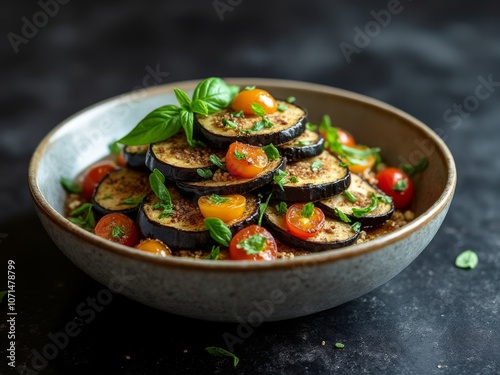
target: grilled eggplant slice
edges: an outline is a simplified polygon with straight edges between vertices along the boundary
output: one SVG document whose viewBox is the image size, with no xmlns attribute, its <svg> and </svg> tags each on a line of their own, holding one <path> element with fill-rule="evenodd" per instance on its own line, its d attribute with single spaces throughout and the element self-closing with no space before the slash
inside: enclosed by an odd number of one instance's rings
<svg viewBox="0 0 500 375">
<path fill-rule="evenodd" d="M 116 212 L 122 213 L 134 219 L 143 198 L 152 191 L 151 190 L 147 173 L 129 168 L 121 168 L 109 172 L 101 181 L 96 188 L 92 198 L 92 202 L 97 213 L 100 215 Z"/>
<path fill-rule="evenodd" d="M 245 194 L 261 187 L 271 182 L 275 174 L 279 171 L 285 169 L 286 163 L 286 158 L 279 158 L 270 162 L 264 170 L 258 176 L 251 178 L 243 178 L 233 176 L 219 169 L 213 174 L 212 178 L 203 181 L 195 182 L 177 182 L 178 189 L 188 193 L 193 193 L 198 196 L 216 194 L 222 195 L 237 194 Z"/>
<path fill-rule="evenodd" d="M 293 236 L 287 230 L 285 215 L 279 215 L 274 206 L 270 204 L 267 208 L 264 214 L 264 218 L 265 224 L 277 239 L 288 246 L 304 249 L 316 252 L 342 247 L 354 243 L 359 235 L 359 230 L 354 230 L 350 225 L 340 221 L 329 218 L 326 218 L 324 227 L 317 235 L 304 240 Z"/>
<path fill-rule="evenodd" d="M 350 202 L 345 193 L 340 194 L 317 202 L 317 206 L 323 210 L 325 214 L 331 217 L 338 218 L 339 214 L 335 210 L 338 209 L 343 213 L 353 222 L 360 222 L 363 228 L 375 227 L 383 224 L 390 219 L 394 211 L 394 206 L 392 202 L 388 203 L 377 198 L 377 204 L 375 208 L 362 217 L 356 217 L 351 209 L 356 208 L 361 209 L 370 206 L 373 195 L 377 196 L 386 196 L 383 192 L 356 174 L 351 174 L 351 183 L 349 187 L 346 191 L 350 193 L 356 198 L 356 202 Z"/>
<path fill-rule="evenodd" d="M 184 133 L 180 133 L 164 141 L 152 144 L 149 149 L 146 156 L 146 165 L 151 170 L 157 168 L 168 179 L 182 181 L 198 181 L 204 179 L 196 172 L 199 169 L 211 170 L 213 173 L 217 168 L 210 160 L 210 155 L 214 154 L 221 158 L 225 156 L 225 151 L 208 147 L 199 147 L 193 148 L 189 146 Z"/>
<path fill-rule="evenodd" d="M 291 104 L 285 102 L 277 101 L 277 103 L 286 106 L 286 110 L 273 113 L 265 116 L 265 122 L 261 116 L 235 117 L 231 108 L 225 109 L 208 116 L 195 115 L 196 124 L 208 143 L 215 147 L 226 148 L 232 143 L 236 141 L 254 145 L 266 145 L 270 143 L 277 145 L 283 144 L 296 138 L 304 132 L 307 114 L 305 110 L 297 105 Z"/>
<path fill-rule="evenodd" d="M 320 155 L 287 164 L 285 171 L 288 175 L 283 177 L 285 182 L 282 190 L 279 185 L 275 180 L 272 187 L 274 199 L 290 202 L 305 202 L 314 201 L 327 198 L 340 193 L 349 187 L 350 181 L 350 173 L 348 168 L 341 165 L 340 160 L 327 151 L 323 151 Z"/>
<path fill-rule="evenodd" d="M 147 150 L 148 152 L 149 145 L 140 145 L 138 146 L 125 146 L 123 150 L 123 156 L 126 163 L 128 167 L 135 169 L 140 169 L 147 170 L 145 163 Z"/>
<path fill-rule="evenodd" d="M 197 202 L 183 197 L 174 187 L 168 187 L 174 206 L 173 208 L 174 212 L 169 216 L 161 217 L 162 210 L 155 209 L 155 204 L 159 202 L 155 194 L 152 193 L 145 198 L 139 210 L 137 221 L 139 228 L 144 236 L 159 239 L 173 249 L 183 249 L 188 250 L 204 248 L 209 248 L 214 242 L 204 224 L 204 219 L 198 207 Z M 260 201 L 256 196 L 245 194 L 247 202 L 244 213 L 237 219 L 227 222 L 226 224 L 234 234 L 238 231 L 247 226 L 256 222 L 258 218 Z"/>
<path fill-rule="evenodd" d="M 287 161 L 294 161 L 298 160 L 312 157 L 320 155 L 323 151 L 324 147 L 324 139 L 319 133 L 306 129 L 299 137 L 293 140 L 281 145 L 277 147 L 281 155 L 287 157 Z"/>
</svg>

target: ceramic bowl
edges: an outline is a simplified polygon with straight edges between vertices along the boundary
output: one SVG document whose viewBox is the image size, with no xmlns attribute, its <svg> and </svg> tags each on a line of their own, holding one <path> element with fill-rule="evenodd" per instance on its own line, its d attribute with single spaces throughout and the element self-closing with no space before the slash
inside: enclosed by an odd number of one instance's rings
<svg viewBox="0 0 500 375">
<path fill-rule="evenodd" d="M 191 81 L 164 85 L 133 92 L 103 101 L 83 110 L 62 122 L 41 141 L 32 158 L 29 168 L 29 185 L 37 212 L 44 227 L 57 246 L 77 267 L 104 285 L 99 297 L 104 300 L 113 292 L 120 293 L 143 304 L 174 314 L 211 321 L 246 322 L 252 325 L 303 316 L 331 308 L 363 295 L 391 279 L 411 263 L 425 248 L 437 232 L 448 210 L 456 185 L 456 170 L 452 155 L 442 140 L 423 123 L 396 108 L 365 96 L 335 88 L 309 83 L 270 79 L 237 78 L 226 81 L 241 85 L 256 85 L 269 91 L 277 98 L 296 97 L 297 103 L 307 108 L 310 121 L 318 123 L 324 114 L 330 114 L 335 124 L 352 132 L 359 143 L 380 147 L 384 161 L 390 165 L 417 161 L 425 155 L 430 162 L 426 170 L 415 178 L 416 193 L 412 208 L 416 215 L 415 219 L 402 228 L 369 242 L 291 259 L 266 262 L 197 260 L 177 257 L 162 258 L 104 240 L 70 223 L 63 215 L 64 192 L 59 182 L 61 176 L 74 177 L 87 166 L 108 154 L 108 145 L 128 132 L 150 111 L 162 105 L 175 102 L 172 88 L 177 87 L 191 93 L 198 82 Z"/>
</svg>

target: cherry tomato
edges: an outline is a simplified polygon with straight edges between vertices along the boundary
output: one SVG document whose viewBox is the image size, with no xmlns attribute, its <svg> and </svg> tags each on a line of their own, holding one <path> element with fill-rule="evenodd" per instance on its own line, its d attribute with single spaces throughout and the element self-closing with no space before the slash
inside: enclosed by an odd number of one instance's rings
<svg viewBox="0 0 500 375">
<path fill-rule="evenodd" d="M 122 167 L 126 167 L 127 165 L 124 156 L 124 152 L 125 151 L 121 150 L 119 155 L 118 156 L 117 164 Z"/>
<path fill-rule="evenodd" d="M 161 241 L 160 240 L 147 238 L 147 239 L 142 240 L 140 243 L 135 246 L 136 249 L 151 253 L 162 256 L 163 257 L 171 256 L 172 254 L 171 250 Z"/>
<path fill-rule="evenodd" d="M 84 196 L 87 200 L 91 199 L 95 188 L 99 183 L 107 174 L 109 172 L 115 169 L 116 165 L 114 163 L 107 161 L 101 162 L 94 165 L 87 173 L 84 178 L 83 183 L 82 191 Z"/>
<path fill-rule="evenodd" d="M 314 207 L 314 213 L 308 218 L 303 216 L 302 213 L 305 204 L 301 203 L 296 203 L 289 207 L 286 214 L 286 222 L 287 228 L 291 235 L 301 239 L 306 239 L 319 233 L 323 227 L 325 222 L 325 216 L 321 209 Z"/>
<path fill-rule="evenodd" d="M 387 195 L 392 197 L 395 208 L 399 209 L 407 207 L 411 203 L 414 193 L 414 186 L 412 180 L 402 170 L 392 167 L 383 170 L 376 175 L 377 181 L 378 179 L 377 187 Z"/>
<path fill-rule="evenodd" d="M 356 159 L 356 163 L 349 165 L 348 167 L 351 172 L 359 174 L 368 169 L 373 168 L 376 162 L 376 156 L 372 154 L 364 158 L 359 158 L 353 154 L 352 159 Z M 362 151 L 369 150 L 369 147 L 361 145 L 357 145 L 352 148 L 357 149 Z M 343 157 L 339 157 L 342 161 L 348 164 L 351 162 Z"/>
<path fill-rule="evenodd" d="M 241 230 L 231 239 L 229 250 L 229 257 L 233 260 L 272 260 L 277 258 L 277 245 L 271 233 L 261 226 L 255 225 L 251 225 Z M 253 247 L 254 251 L 247 249 L 252 249 Z"/>
<path fill-rule="evenodd" d="M 337 130 L 338 140 L 341 144 L 348 146 L 353 147 L 356 145 L 355 139 L 351 133 L 341 128 L 336 127 L 338 128 L 334 128 Z M 326 140 L 327 136 L 327 132 L 326 130 L 322 130 L 323 131 L 320 131 L 321 134 Z"/>
<path fill-rule="evenodd" d="M 251 103 L 257 103 L 263 107 L 267 114 L 271 114 L 277 111 L 277 105 L 276 101 L 267 91 L 259 89 L 253 89 L 251 90 L 244 90 L 239 93 L 234 99 L 232 103 L 232 108 L 236 111 L 244 110 L 243 111 L 245 115 L 255 115 L 251 107 Z"/>
<path fill-rule="evenodd" d="M 235 142 L 230 145 L 225 158 L 226 167 L 229 173 L 234 176 L 244 177 L 249 178 L 257 176 L 265 168 L 269 162 L 267 155 L 261 147 L 246 144 L 238 142 Z"/>
<path fill-rule="evenodd" d="M 139 230 L 134 221 L 125 215 L 120 213 L 109 213 L 111 214 L 104 215 L 98 222 L 95 228 L 95 234 L 108 240 L 128 246 L 133 246 L 138 243 L 141 235 Z"/>
<path fill-rule="evenodd" d="M 212 217 L 218 218 L 225 222 L 228 222 L 241 216 L 245 210 L 246 204 L 246 199 L 244 196 L 237 194 L 220 196 L 214 194 L 209 196 L 201 196 L 198 200 L 198 205 L 202 214 L 205 218 Z"/>
</svg>

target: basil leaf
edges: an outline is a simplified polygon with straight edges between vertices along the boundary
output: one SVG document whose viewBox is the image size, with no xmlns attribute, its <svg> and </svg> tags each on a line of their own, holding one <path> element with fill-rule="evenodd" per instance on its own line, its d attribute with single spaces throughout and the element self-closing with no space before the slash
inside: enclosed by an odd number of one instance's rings
<svg viewBox="0 0 500 375">
<path fill-rule="evenodd" d="M 172 202 L 170 194 L 164 183 L 165 183 L 165 178 L 163 174 L 159 170 L 155 168 L 149 176 L 149 180 L 151 188 L 162 204 L 172 206 Z"/>
<path fill-rule="evenodd" d="M 356 202 L 357 200 L 357 199 L 352 193 L 347 190 L 344 190 L 343 194 L 347 200 L 348 201 L 352 203 Z"/>
<path fill-rule="evenodd" d="M 209 198 L 209 201 L 215 204 L 219 204 L 230 201 L 232 199 L 230 198 L 222 197 L 222 196 L 215 194 L 211 194 Z"/>
<path fill-rule="evenodd" d="M 116 141 L 109 144 L 108 147 L 112 155 L 119 155 L 121 151 L 121 148 Z"/>
<path fill-rule="evenodd" d="M 281 112 L 282 112 L 286 111 L 288 107 L 282 103 L 281 103 L 277 106 L 277 110 Z"/>
<path fill-rule="evenodd" d="M 315 208 L 314 204 L 312 202 L 308 202 L 310 203 L 305 204 L 302 209 L 301 212 L 301 216 L 305 218 L 309 218 L 314 214 Z"/>
<path fill-rule="evenodd" d="M 227 170 L 225 163 L 223 162 L 222 161 L 217 155 L 213 154 L 209 156 L 211 162 L 219 168 L 223 170 Z"/>
<path fill-rule="evenodd" d="M 272 194 L 269 194 L 269 195 L 265 202 L 260 204 L 259 207 L 259 211 L 258 226 L 262 226 L 262 222 L 263 216 L 268 206 Z"/>
<path fill-rule="evenodd" d="M 181 125 L 183 128 L 185 132 L 187 141 L 191 147 L 195 147 L 197 145 L 195 141 L 193 141 L 193 125 L 194 117 L 193 112 L 188 111 L 184 109 L 183 108 L 180 112 L 180 117 Z"/>
<path fill-rule="evenodd" d="M 455 266 L 459 268 L 466 269 L 472 269 L 476 267 L 478 263 L 478 257 L 476 253 L 471 250 L 466 250 L 458 255 L 455 261 Z"/>
<path fill-rule="evenodd" d="M 239 362 L 239 358 L 232 353 L 222 348 L 218 347 L 208 347 L 204 349 L 209 353 L 216 356 L 225 356 L 232 357 L 234 366 L 235 367 L 237 366 Z"/>
<path fill-rule="evenodd" d="M 225 118 L 223 119 L 222 120 L 222 125 L 223 123 L 224 127 L 228 127 L 232 129 L 237 129 L 238 125 L 234 122 Z"/>
<path fill-rule="evenodd" d="M 252 255 L 257 254 L 264 250 L 267 238 L 259 234 L 254 234 L 238 243 L 236 246 L 239 249 L 243 249 L 248 255 Z"/>
<path fill-rule="evenodd" d="M 263 150 L 266 154 L 269 160 L 269 161 L 273 161 L 279 158 L 280 156 L 278 149 L 271 143 L 262 147 Z"/>
<path fill-rule="evenodd" d="M 209 115 L 208 114 L 208 108 L 204 101 L 197 99 L 198 100 L 194 100 L 191 104 L 191 108 L 192 112 L 205 116 Z"/>
<path fill-rule="evenodd" d="M 192 100 L 202 100 L 206 104 L 208 111 L 208 115 L 228 107 L 231 104 L 239 89 L 237 86 L 230 86 L 220 78 L 214 77 L 210 77 L 200 82 L 195 89 L 193 95 Z"/>
<path fill-rule="evenodd" d="M 232 238 L 232 234 L 230 230 L 223 221 L 214 217 L 204 219 L 204 223 L 209 232 L 211 237 L 217 242 L 226 247 L 229 247 L 230 242 Z"/>
<path fill-rule="evenodd" d="M 239 110 L 241 111 L 233 112 L 230 114 L 232 116 L 230 117 L 243 118 L 245 117 L 244 111 L 243 110 Z"/>
<path fill-rule="evenodd" d="M 173 90 L 178 101 L 182 109 L 189 111 L 191 111 L 191 101 L 188 96 L 185 92 L 179 89 L 175 88 L 173 88 Z"/>
<path fill-rule="evenodd" d="M 209 169 L 204 169 L 198 168 L 197 170 L 197 174 L 201 177 L 205 179 L 208 179 L 212 177 L 213 175 L 212 171 Z"/>
<path fill-rule="evenodd" d="M 288 181 L 288 179 L 289 173 L 285 172 L 281 170 L 278 170 L 278 174 L 274 176 L 273 177 L 273 181 L 278 185 L 280 189 L 284 191 L 284 187 L 283 187 Z"/>
<path fill-rule="evenodd" d="M 351 221 L 345 213 L 337 208 L 334 209 L 334 210 L 336 214 L 337 214 L 341 221 L 345 222 L 346 223 L 350 223 Z"/>
<path fill-rule="evenodd" d="M 323 162 L 319 161 L 316 161 L 312 163 L 310 167 L 311 171 L 316 172 L 314 171 L 318 171 L 323 165 Z"/>
<path fill-rule="evenodd" d="M 287 203 L 283 201 L 280 202 L 280 203 L 275 206 L 275 208 L 277 212 L 279 215 L 283 215 L 286 214 L 287 210 L 288 210 Z"/>
<path fill-rule="evenodd" d="M 218 260 L 220 253 L 220 248 L 221 247 L 213 245 L 210 253 L 206 258 L 206 259 L 211 260 Z"/>
<path fill-rule="evenodd" d="M 264 108 L 259 103 L 253 102 L 251 104 L 251 108 L 253 113 L 258 116 L 262 116 L 262 117 L 266 115 L 266 112 Z"/>
<path fill-rule="evenodd" d="M 317 129 L 317 125 L 314 124 L 310 122 L 307 122 L 306 125 L 306 129 L 310 131 L 316 131 Z"/>
<path fill-rule="evenodd" d="M 68 178 L 64 177 L 61 177 L 60 182 L 64 190 L 69 193 L 78 194 L 82 193 L 82 189 L 81 186 L 76 183 L 72 180 Z"/>
<path fill-rule="evenodd" d="M 424 171 L 427 168 L 428 164 L 428 158 L 426 157 L 422 157 L 417 163 L 413 165 L 411 164 L 404 164 L 400 165 L 400 169 L 404 172 L 410 177 L 414 174 L 417 173 Z"/>
<path fill-rule="evenodd" d="M 361 222 L 355 222 L 355 223 L 351 225 L 351 229 L 355 232 L 356 232 L 360 231 L 361 227 Z"/>
<path fill-rule="evenodd" d="M 167 139 L 178 133 L 181 127 L 180 115 L 181 108 L 175 105 L 170 104 L 156 109 L 149 113 L 145 118 L 140 121 L 138 125 L 125 136 L 116 142 L 128 145 L 142 145 L 160 141 Z"/>
<path fill-rule="evenodd" d="M 371 196 L 371 203 L 367 206 L 363 208 L 359 208 L 355 207 L 352 208 L 352 212 L 355 217 L 360 218 L 364 217 L 367 214 L 375 209 L 378 205 L 378 199 L 376 195 L 372 193 Z"/>
</svg>

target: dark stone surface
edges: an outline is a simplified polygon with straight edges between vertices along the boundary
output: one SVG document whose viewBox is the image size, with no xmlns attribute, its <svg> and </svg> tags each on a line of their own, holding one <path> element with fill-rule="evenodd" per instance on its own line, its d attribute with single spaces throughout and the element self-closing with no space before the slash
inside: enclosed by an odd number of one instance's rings
<svg viewBox="0 0 500 375">
<path fill-rule="evenodd" d="M 245 0 L 219 17 L 212 1 L 161 2 L 105 1 L 94 3 L 72 1 L 60 8 L 16 54 L 7 33 L 22 35 L 23 16 L 30 20 L 42 9 L 38 3 L 3 2 L 0 6 L 1 32 L 0 111 L 0 225 L 1 289 L 5 289 L 7 259 L 14 259 L 17 269 L 16 364 L 32 366 L 34 352 L 49 348 L 49 334 L 63 331 L 68 322 L 76 321 L 82 331 L 44 367 L 43 374 L 333 374 L 500 374 L 500 218 L 498 202 L 500 163 L 499 156 L 500 84 L 477 91 L 481 76 L 500 83 L 500 29 L 496 4 L 490 1 L 458 2 L 402 1 L 386 26 L 375 33 L 369 44 L 346 60 L 339 45 L 343 42 L 353 44 L 356 26 L 364 30 L 374 18 L 370 11 L 388 10 L 388 1 L 324 1 L 253 2 Z M 142 85 L 148 67 L 161 69 L 163 83 L 209 76 L 252 76 L 294 79 L 336 86 L 378 98 L 407 111 L 440 132 L 456 158 L 459 175 L 456 196 L 441 230 L 425 251 L 404 272 L 371 293 L 339 307 L 312 316 L 260 326 L 234 350 L 242 362 L 233 370 L 230 359 L 212 357 L 204 351 L 205 346 L 224 346 L 223 333 L 236 333 L 237 325 L 200 322 L 159 312 L 117 295 L 87 323 L 76 318 L 78 306 L 97 296 L 103 288 L 72 265 L 55 247 L 36 218 L 26 185 L 28 159 L 41 138 L 62 119 L 91 104 Z M 469 247 L 478 253 L 479 266 L 467 272 L 453 267 L 456 255 Z M 2 354 L 7 346 L 6 307 L 1 308 Z M 0 373 L 18 373 L 9 370 L 3 353 Z M 334 350 L 335 341 L 345 343 L 344 350 Z M 457 116 L 455 104 L 467 107 Z M 145 85 L 161 83 L 150 79 Z"/>
</svg>

